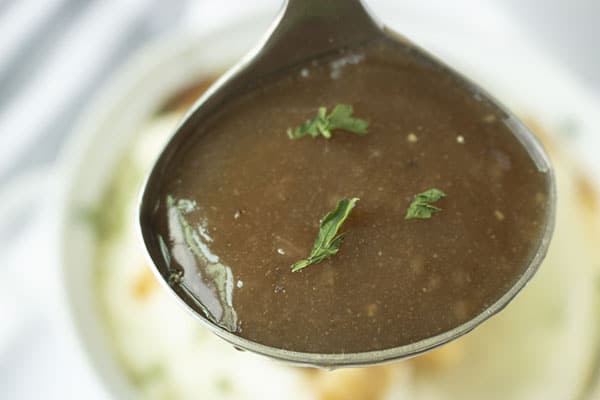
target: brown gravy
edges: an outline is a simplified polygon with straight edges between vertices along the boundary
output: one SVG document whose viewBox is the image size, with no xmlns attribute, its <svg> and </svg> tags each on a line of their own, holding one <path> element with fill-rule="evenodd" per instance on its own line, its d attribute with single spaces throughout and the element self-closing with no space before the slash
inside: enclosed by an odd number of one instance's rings
<svg viewBox="0 0 600 400">
<path fill-rule="evenodd" d="M 160 203 L 143 224 L 160 238 L 153 257 L 164 264 L 173 285 L 181 285 L 198 299 L 208 319 L 238 335 L 263 344 L 294 351 L 329 353 L 359 352 L 396 347 L 440 334 L 468 321 L 499 299 L 523 273 L 539 244 L 545 226 L 549 176 L 540 170 L 503 122 L 504 115 L 453 78 L 409 52 L 400 55 L 375 47 L 341 55 L 336 60 L 307 64 L 227 104 L 195 139 L 178 150 L 169 175 L 160 182 Z M 367 136 L 337 131 L 329 141 L 321 137 L 290 140 L 285 131 L 315 116 L 318 106 L 332 107 L 339 103 L 353 104 L 356 117 L 367 119 L 370 124 Z M 289 266 L 308 255 L 316 237 L 320 219 L 344 198 L 359 197 L 360 201 L 340 230 L 347 233 L 338 254 L 293 274 Z M 431 188 L 441 188 L 448 196 L 435 204 L 443 210 L 427 220 L 403 220 L 414 195 Z"/>
</svg>

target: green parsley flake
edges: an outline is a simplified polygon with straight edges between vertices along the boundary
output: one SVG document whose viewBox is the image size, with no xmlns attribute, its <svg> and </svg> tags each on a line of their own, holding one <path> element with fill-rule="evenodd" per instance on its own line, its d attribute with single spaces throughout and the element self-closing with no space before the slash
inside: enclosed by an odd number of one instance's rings
<svg viewBox="0 0 600 400">
<path fill-rule="evenodd" d="M 321 135 L 327 139 L 332 138 L 332 131 L 337 130 L 342 130 L 354 133 L 360 135 L 366 135 L 369 123 L 365 120 L 352 117 L 353 109 L 352 105 L 342 104 L 337 104 L 328 115 L 326 107 L 320 107 L 315 118 L 307 121 L 294 129 L 288 129 L 287 134 L 290 139 L 298 139 L 308 135 L 315 138 Z"/>
<path fill-rule="evenodd" d="M 292 273 L 298 271 L 312 264 L 316 264 L 337 253 L 344 237 L 344 233 L 338 234 L 338 231 L 342 224 L 348 217 L 353 208 L 359 200 L 357 197 L 350 199 L 343 199 L 339 201 L 335 209 L 326 214 L 320 222 L 318 235 L 308 258 L 298 261 L 291 266 Z"/>
<path fill-rule="evenodd" d="M 417 194 L 409 207 L 405 216 L 405 220 L 412 219 L 429 219 L 434 214 L 440 211 L 442 209 L 431 204 L 440 200 L 447 196 L 444 192 L 438 189 L 433 188 L 424 192 Z"/>
</svg>

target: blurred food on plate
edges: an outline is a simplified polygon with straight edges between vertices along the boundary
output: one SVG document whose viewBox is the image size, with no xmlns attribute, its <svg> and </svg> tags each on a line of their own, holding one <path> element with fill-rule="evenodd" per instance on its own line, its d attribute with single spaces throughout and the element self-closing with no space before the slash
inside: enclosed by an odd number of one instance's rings
<svg viewBox="0 0 600 400">
<path fill-rule="evenodd" d="M 559 142 L 543 129 L 542 124 L 533 117 L 528 120 L 530 126 L 542 139 L 551 155 L 557 174 L 559 197 L 556 231 L 548 255 L 538 274 L 528 287 L 507 309 L 465 337 L 424 355 L 410 360 L 376 367 L 330 371 L 291 367 L 251 354 L 238 351 L 212 334 L 186 313 L 158 283 L 145 261 L 143 250 L 139 244 L 134 218 L 137 196 L 143 177 L 185 110 L 207 86 L 209 82 L 200 82 L 175 97 L 161 108 L 139 133 L 114 170 L 113 177 L 98 208 L 86 213 L 83 220 L 95 231 L 95 270 L 97 299 L 114 354 L 133 387 L 148 399 L 182 399 L 202 397 L 213 399 L 313 399 L 332 400 L 421 399 L 425 400 L 514 399 L 582 399 L 597 376 L 600 341 L 598 274 L 600 270 L 600 249 L 597 245 L 600 234 L 600 206 L 595 187 L 577 162 L 562 150 Z"/>
</svg>

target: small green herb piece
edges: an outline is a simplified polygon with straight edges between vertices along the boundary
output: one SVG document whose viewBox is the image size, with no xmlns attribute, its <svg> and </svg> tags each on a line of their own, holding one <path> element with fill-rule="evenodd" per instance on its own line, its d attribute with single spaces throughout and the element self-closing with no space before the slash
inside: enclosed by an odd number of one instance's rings
<svg viewBox="0 0 600 400">
<path fill-rule="evenodd" d="M 424 192 L 417 194 L 409 207 L 405 216 L 405 220 L 412 219 L 430 219 L 434 213 L 441 211 L 441 208 L 434 206 L 430 204 L 442 199 L 446 197 L 446 195 L 443 191 L 433 188 Z"/>
<path fill-rule="evenodd" d="M 216 388 L 222 393 L 231 393 L 233 389 L 233 384 L 231 380 L 228 376 L 220 376 L 215 382 Z"/>
<path fill-rule="evenodd" d="M 326 214 L 320 221 L 319 233 L 308 258 L 298 261 L 291 266 L 292 273 L 298 271 L 312 264 L 316 264 L 337 253 L 344 237 L 344 233 L 338 234 L 338 231 L 342 224 L 348 217 L 353 208 L 359 200 L 357 197 L 350 199 L 343 199 L 339 201 L 335 209 Z"/>
<path fill-rule="evenodd" d="M 332 138 L 332 131 L 339 129 L 362 135 L 367 133 L 369 123 L 365 120 L 352 117 L 353 109 L 352 105 L 342 104 L 337 104 L 328 115 L 326 107 L 320 107 L 315 118 L 307 121 L 294 129 L 288 129 L 287 134 L 290 139 L 298 139 L 308 135 L 315 138 L 321 135 L 327 139 Z"/>
<path fill-rule="evenodd" d="M 154 384 L 160 383 L 164 379 L 167 372 L 164 364 L 154 364 L 143 370 L 137 371 L 132 371 L 132 379 L 134 384 L 140 387 L 148 386 Z"/>
</svg>

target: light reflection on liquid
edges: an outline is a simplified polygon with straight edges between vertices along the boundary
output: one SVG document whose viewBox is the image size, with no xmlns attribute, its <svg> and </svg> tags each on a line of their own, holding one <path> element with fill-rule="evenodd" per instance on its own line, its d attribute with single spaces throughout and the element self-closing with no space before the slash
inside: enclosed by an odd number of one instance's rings
<svg viewBox="0 0 600 400">
<path fill-rule="evenodd" d="M 186 220 L 186 215 L 197 210 L 196 203 L 185 199 L 176 199 L 167 195 L 167 212 L 169 237 L 166 248 L 170 246 L 170 251 L 163 251 L 163 255 L 171 273 L 175 273 L 178 279 L 170 284 L 179 284 L 194 296 L 208 318 L 225 329 L 233 332 L 238 330 L 238 322 L 237 315 L 233 307 L 233 296 L 234 282 L 231 268 L 221 263 L 219 256 L 213 253 L 210 248 L 212 239 L 208 233 L 206 223 L 195 228 Z M 164 243 L 164 239 L 160 238 L 161 243 Z"/>
</svg>

